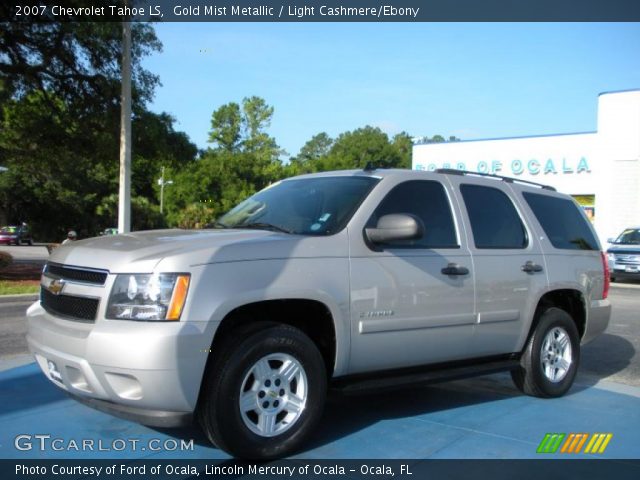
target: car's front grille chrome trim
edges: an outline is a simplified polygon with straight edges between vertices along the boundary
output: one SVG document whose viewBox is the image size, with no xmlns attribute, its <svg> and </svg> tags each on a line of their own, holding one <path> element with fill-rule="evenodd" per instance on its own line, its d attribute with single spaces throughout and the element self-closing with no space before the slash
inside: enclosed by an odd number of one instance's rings
<svg viewBox="0 0 640 480">
<path fill-rule="evenodd" d="M 71 282 L 102 286 L 106 282 L 109 272 L 108 270 L 98 269 L 93 269 L 89 268 L 58 264 L 58 263 L 49 262 L 45 265 L 43 273 L 52 278 L 57 278 Z"/>
</svg>

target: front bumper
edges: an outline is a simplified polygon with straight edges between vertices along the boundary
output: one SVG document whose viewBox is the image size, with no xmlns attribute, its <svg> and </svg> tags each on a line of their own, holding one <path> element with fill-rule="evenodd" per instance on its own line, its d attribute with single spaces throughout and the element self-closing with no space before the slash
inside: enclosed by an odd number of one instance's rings
<svg viewBox="0 0 640 480">
<path fill-rule="evenodd" d="M 609 264 L 610 276 L 614 278 L 640 278 L 640 255 L 633 253 L 616 252 L 616 254 L 609 254 Z M 616 258 L 612 258 L 612 255 Z"/>
<path fill-rule="evenodd" d="M 640 279 L 640 270 L 634 271 L 629 271 L 622 269 L 610 269 L 610 277 L 616 279 Z"/>
<path fill-rule="evenodd" d="M 173 426 L 187 423 L 195 409 L 212 336 L 211 325 L 207 322 L 145 322 L 97 319 L 95 323 L 80 322 L 58 318 L 48 313 L 36 302 L 27 311 L 28 328 L 27 343 L 41 369 L 54 384 L 91 406 L 118 416 L 155 426 Z"/>
</svg>

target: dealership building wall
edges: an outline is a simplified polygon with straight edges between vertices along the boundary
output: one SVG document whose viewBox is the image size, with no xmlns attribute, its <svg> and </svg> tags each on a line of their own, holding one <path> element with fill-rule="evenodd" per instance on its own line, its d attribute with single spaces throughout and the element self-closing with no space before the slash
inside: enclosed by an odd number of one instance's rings
<svg viewBox="0 0 640 480">
<path fill-rule="evenodd" d="M 597 131 L 593 132 L 466 141 L 431 144 L 416 143 L 413 148 L 413 170 L 434 170 L 438 168 L 450 168 L 502 175 L 553 186 L 559 191 L 573 196 L 581 203 L 592 220 L 599 237 L 605 247 L 607 238 L 616 236 L 626 227 L 640 225 L 640 90 L 604 93 L 598 96 Z"/>
</svg>

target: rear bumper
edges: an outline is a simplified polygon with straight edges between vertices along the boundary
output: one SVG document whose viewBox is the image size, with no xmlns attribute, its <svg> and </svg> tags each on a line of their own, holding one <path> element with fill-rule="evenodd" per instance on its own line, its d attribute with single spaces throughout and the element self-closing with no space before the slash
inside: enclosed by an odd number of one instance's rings
<svg viewBox="0 0 640 480">
<path fill-rule="evenodd" d="M 585 344 L 589 342 L 605 331 L 608 326 L 611 314 L 611 304 L 608 298 L 601 300 L 595 300 L 591 301 L 587 315 L 587 319 L 585 331 L 581 343 Z"/>
</svg>

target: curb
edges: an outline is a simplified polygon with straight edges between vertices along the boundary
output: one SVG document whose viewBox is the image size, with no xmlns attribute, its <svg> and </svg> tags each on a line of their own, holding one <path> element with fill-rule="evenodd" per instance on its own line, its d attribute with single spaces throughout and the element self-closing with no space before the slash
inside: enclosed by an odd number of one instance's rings
<svg viewBox="0 0 640 480">
<path fill-rule="evenodd" d="M 39 298 L 39 293 L 28 293 L 26 294 L 18 294 L 4 295 L 0 295 L 0 303 L 9 303 L 17 301 L 26 301 L 30 300 L 35 301 Z"/>
<path fill-rule="evenodd" d="M 640 289 L 640 283 L 624 283 L 612 282 L 610 285 L 610 289 L 620 288 L 623 289 Z"/>
</svg>

